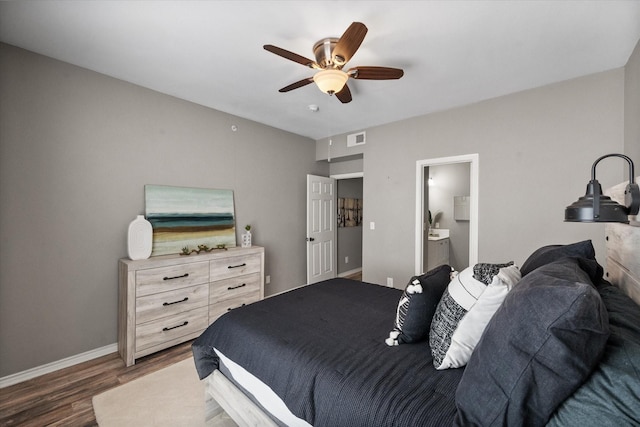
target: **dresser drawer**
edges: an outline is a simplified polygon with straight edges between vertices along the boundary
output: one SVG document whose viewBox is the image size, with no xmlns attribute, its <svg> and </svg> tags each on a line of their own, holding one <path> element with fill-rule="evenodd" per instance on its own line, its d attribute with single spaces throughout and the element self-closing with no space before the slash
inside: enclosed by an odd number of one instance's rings
<svg viewBox="0 0 640 427">
<path fill-rule="evenodd" d="M 259 301 L 259 293 L 256 292 L 255 294 L 248 294 L 244 295 L 231 299 L 222 301 L 218 301 L 209 305 L 209 323 L 213 323 L 217 318 L 231 310 L 247 305 L 251 303 Z"/>
<path fill-rule="evenodd" d="M 255 273 L 247 275 L 231 278 L 210 283 L 209 296 L 209 304 L 213 304 L 219 301 L 226 300 L 250 294 L 260 295 L 261 278 L 260 273 Z"/>
<path fill-rule="evenodd" d="M 187 312 L 179 313 L 173 316 L 167 317 L 141 324 L 136 326 L 136 338 L 135 351 L 139 352 L 147 348 L 156 346 L 183 336 L 203 331 L 208 325 L 208 307 L 202 307 Z"/>
<path fill-rule="evenodd" d="M 174 289 L 182 288 L 209 282 L 209 261 L 200 262 L 172 265 L 174 266 L 161 267 L 136 271 L 136 296 L 138 297 Z"/>
<path fill-rule="evenodd" d="M 210 280 L 215 281 L 248 274 L 261 272 L 261 258 L 260 254 L 251 254 L 249 255 L 244 255 L 234 256 L 211 260 L 210 263 Z"/>
<path fill-rule="evenodd" d="M 204 307 L 209 304 L 208 295 L 208 284 L 203 284 L 190 287 L 140 297 L 136 299 L 136 323 L 139 324 L 191 310 L 195 308 Z"/>
</svg>

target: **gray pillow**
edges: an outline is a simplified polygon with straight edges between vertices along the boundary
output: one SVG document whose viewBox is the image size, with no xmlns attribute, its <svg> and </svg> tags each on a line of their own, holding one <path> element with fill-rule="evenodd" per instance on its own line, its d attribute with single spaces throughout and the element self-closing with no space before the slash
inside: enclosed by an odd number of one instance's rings
<svg viewBox="0 0 640 427">
<path fill-rule="evenodd" d="M 601 358 L 609 335 L 608 319 L 604 304 L 586 272 L 581 269 L 579 261 L 574 258 L 565 258 L 540 267 L 522 279 L 507 296 L 489 323 L 470 359 L 456 392 L 456 425 L 509 426 L 516 425 L 541 426 L 545 424 L 558 406 L 584 382 Z"/>
<path fill-rule="evenodd" d="M 595 370 L 584 384 L 560 406 L 547 425 L 551 427 L 582 427 L 587 426 L 612 427 L 640 425 L 640 307 L 619 289 L 606 283 L 598 289 L 608 312 L 611 334 L 607 343 L 605 353 Z"/>
<path fill-rule="evenodd" d="M 524 263 L 520 269 L 523 277 L 537 268 L 565 257 L 577 257 L 595 260 L 595 252 L 591 240 L 583 241 L 565 245 L 550 245 L 542 247 L 533 252 Z"/>
</svg>

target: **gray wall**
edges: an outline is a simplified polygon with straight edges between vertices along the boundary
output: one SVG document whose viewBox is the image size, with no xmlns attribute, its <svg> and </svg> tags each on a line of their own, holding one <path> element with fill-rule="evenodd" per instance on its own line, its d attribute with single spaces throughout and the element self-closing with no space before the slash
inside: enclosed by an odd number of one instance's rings
<svg viewBox="0 0 640 427">
<path fill-rule="evenodd" d="M 333 161 L 329 163 L 330 172 L 331 176 L 337 175 L 359 173 L 363 173 L 363 162 L 362 155 L 357 155 L 359 156 L 343 157 L 337 161 Z M 352 159 L 352 157 L 357 157 L 359 158 Z"/>
<path fill-rule="evenodd" d="M 0 43 L 0 46 L 0 377 L 109 345 L 117 342 L 117 259 L 126 256 L 126 232 L 129 222 L 144 211 L 144 184 L 152 184 L 234 189 L 239 235 L 247 222 L 252 224 L 254 243 L 266 247 L 266 272 L 272 279 L 265 292 L 270 295 L 305 283 L 306 173 L 328 175 L 328 164 L 315 162 L 315 141 L 216 111 Z M 230 131 L 234 123 L 238 132 Z"/>
<path fill-rule="evenodd" d="M 617 69 L 494 99 L 464 107 L 367 129 L 367 144 L 353 151 L 346 147 L 346 136 L 333 136 L 332 157 L 364 154 L 364 187 L 363 278 L 367 281 L 382 284 L 391 276 L 400 288 L 414 272 L 415 254 L 416 160 L 479 153 L 479 258 L 481 262 L 509 258 L 521 264 L 532 251 L 542 245 L 592 239 L 600 260 L 604 262 L 603 225 L 563 223 L 564 208 L 583 194 L 590 175 L 591 164 L 600 155 L 624 150 L 624 118 L 625 70 Z M 598 177 L 605 188 L 620 182 L 622 166 L 599 169 Z M 315 158 L 324 159 L 328 150 L 326 140 L 318 140 Z M 369 221 L 375 221 L 375 231 L 368 228 Z"/>
<path fill-rule="evenodd" d="M 625 104 L 624 150 L 625 154 L 632 158 L 635 166 L 635 175 L 640 177 L 640 40 L 634 50 L 625 68 L 625 93 L 624 106 Z M 628 172 L 625 168 L 625 174 L 622 179 L 628 180 Z"/>
<path fill-rule="evenodd" d="M 338 274 L 362 268 L 362 225 L 353 227 L 341 227 L 337 228 L 337 272 Z M 350 179 L 341 179 L 337 181 L 337 196 L 340 197 L 363 199 L 363 178 L 352 178 Z M 349 262 L 345 263 L 345 257 L 349 257 Z"/>
</svg>

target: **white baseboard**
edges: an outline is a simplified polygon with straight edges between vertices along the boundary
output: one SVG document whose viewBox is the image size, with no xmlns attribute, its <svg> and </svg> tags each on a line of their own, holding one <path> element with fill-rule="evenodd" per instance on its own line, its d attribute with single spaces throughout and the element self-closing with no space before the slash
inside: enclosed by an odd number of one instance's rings
<svg viewBox="0 0 640 427">
<path fill-rule="evenodd" d="M 4 377 L 0 378 L 0 388 L 2 388 L 22 382 L 30 379 L 68 367 L 119 351 L 117 343 L 115 343 L 103 347 L 92 350 L 57 361 L 33 368 Z"/>
<path fill-rule="evenodd" d="M 267 298 L 269 298 L 286 293 L 303 287 L 308 286 L 308 284 L 304 284 L 304 285 L 299 286 L 276 293 L 271 295 L 265 296 L 265 300 Z"/>
<path fill-rule="evenodd" d="M 362 268 L 355 268 L 357 269 L 350 270 L 339 274 L 338 277 L 345 277 L 358 273 L 362 271 Z"/>
</svg>

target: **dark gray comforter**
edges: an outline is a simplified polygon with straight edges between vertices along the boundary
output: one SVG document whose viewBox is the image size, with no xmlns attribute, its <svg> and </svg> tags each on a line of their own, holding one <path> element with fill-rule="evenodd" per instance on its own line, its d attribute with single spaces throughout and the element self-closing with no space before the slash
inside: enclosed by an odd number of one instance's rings
<svg viewBox="0 0 640 427">
<path fill-rule="evenodd" d="M 210 326 L 193 344 L 194 359 L 201 380 L 219 366 L 213 346 L 268 385 L 280 396 L 292 413 L 315 426 L 437 426 L 450 425 L 456 412 L 455 391 L 462 374 L 462 369 L 435 371 L 427 342 L 388 347 L 384 341 L 393 325 L 396 307 L 401 294 L 400 290 L 344 279 L 334 279 L 304 287 L 227 313 Z"/>
</svg>

